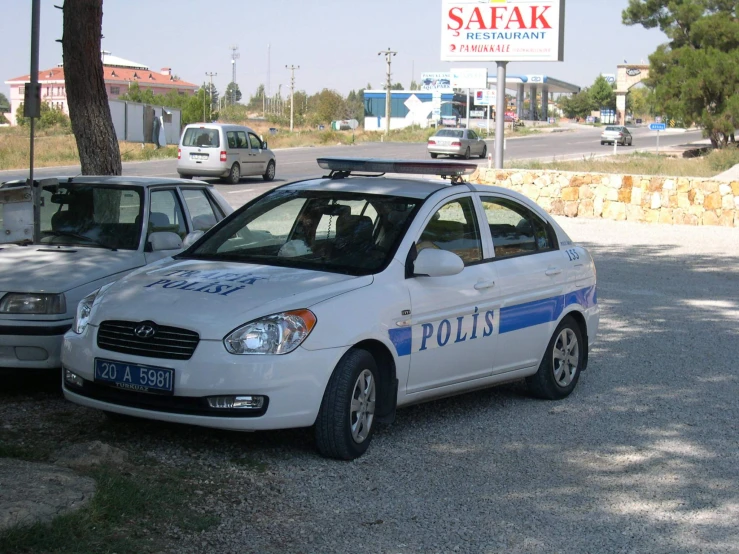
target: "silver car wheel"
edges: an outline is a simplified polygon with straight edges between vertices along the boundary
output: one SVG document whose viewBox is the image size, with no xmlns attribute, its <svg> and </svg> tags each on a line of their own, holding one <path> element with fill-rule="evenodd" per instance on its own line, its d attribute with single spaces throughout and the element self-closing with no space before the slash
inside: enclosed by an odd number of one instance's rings
<svg viewBox="0 0 739 554">
<path fill-rule="evenodd" d="M 574 332 L 569 327 L 562 330 L 554 344 L 552 366 L 556 383 L 562 387 L 567 387 L 573 380 L 577 372 L 579 365 L 579 346 L 577 338 Z"/>
<path fill-rule="evenodd" d="M 375 410 L 376 392 L 375 380 L 372 372 L 368 369 L 364 369 L 359 375 L 354 385 L 350 407 L 350 424 L 352 436 L 355 442 L 362 443 L 368 436 L 373 424 Z"/>
</svg>

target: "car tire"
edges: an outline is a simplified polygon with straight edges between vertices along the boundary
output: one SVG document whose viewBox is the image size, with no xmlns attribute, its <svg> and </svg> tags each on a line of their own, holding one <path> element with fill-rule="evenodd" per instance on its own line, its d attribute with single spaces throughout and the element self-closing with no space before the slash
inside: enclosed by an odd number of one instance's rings
<svg viewBox="0 0 739 554">
<path fill-rule="evenodd" d="M 430 157 L 433 159 L 436 159 L 438 156 L 438 154 L 436 153 L 430 153 Z"/>
<path fill-rule="evenodd" d="M 337 365 L 327 385 L 314 427 L 315 442 L 318 452 L 325 457 L 346 460 L 352 460 L 362 455 L 367 449 L 374 433 L 376 420 L 374 416 L 375 406 L 378 390 L 378 369 L 374 358 L 369 352 L 359 349 L 351 349 L 343 356 Z"/>
<path fill-rule="evenodd" d="M 567 316 L 559 323 L 547 347 L 537 373 L 525 379 L 530 392 L 535 396 L 543 399 L 556 400 L 567 397 L 576 387 L 585 359 L 585 345 L 579 325 L 572 317 Z"/>
<path fill-rule="evenodd" d="M 188 180 L 192 180 L 194 176 L 192 175 L 180 175 L 180 178 L 183 179 Z"/>
<path fill-rule="evenodd" d="M 274 180 L 276 172 L 276 165 L 273 159 L 269 161 L 266 171 L 263 175 L 263 181 L 270 181 Z"/>
<path fill-rule="evenodd" d="M 471 156 L 470 149 L 469 147 L 468 147 L 465 152 L 465 153 L 463 157 L 465 160 L 469 160 Z"/>
<path fill-rule="evenodd" d="M 603 141 L 602 140 L 600 144 L 603 145 L 606 143 Z"/>
<path fill-rule="evenodd" d="M 484 144 L 482 152 L 480 156 L 480 158 L 485 158 L 487 154 L 487 146 L 485 145 Z"/>
<path fill-rule="evenodd" d="M 228 175 L 227 179 L 226 179 L 228 183 L 233 184 L 239 184 L 241 177 L 240 171 L 240 167 L 238 163 L 234 163 L 231 168 Z"/>
</svg>

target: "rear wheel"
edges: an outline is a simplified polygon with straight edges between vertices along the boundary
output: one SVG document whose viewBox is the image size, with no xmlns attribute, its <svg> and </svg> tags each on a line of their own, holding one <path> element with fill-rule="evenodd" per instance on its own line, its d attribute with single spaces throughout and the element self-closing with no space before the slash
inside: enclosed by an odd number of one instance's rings
<svg viewBox="0 0 739 554">
<path fill-rule="evenodd" d="M 229 174 L 227 178 L 227 182 L 231 184 L 239 184 L 241 177 L 240 171 L 240 167 L 238 163 L 234 163 L 230 169 Z"/>
<path fill-rule="evenodd" d="M 194 176 L 190 175 L 180 175 L 180 178 L 187 180 L 192 180 Z"/>
<path fill-rule="evenodd" d="M 355 349 L 346 353 L 338 363 L 326 388 L 314 429 L 316 445 L 320 454 L 326 457 L 349 460 L 359 457 L 367 450 L 375 428 L 375 410 L 378 387 L 377 377 L 378 373 L 376 362 L 371 354 L 364 350 Z"/>
<path fill-rule="evenodd" d="M 430 157 L 433 159 L 436 159 L 438 156 L 438 154 L 436 153 L 430 153 Z"/>
<path fill-rule="evenodd" d="M 576 387 L 585 358 L 585 347 L 581 331 L 579 326 L 572 317 L 565 317 L 556 329 L 548 345 L 543 359 L 536 374 L 527 378 L 526 382 L 531 393 L 540 398 L 552 400 L 561 399 L 569 395 Z"/>
<path fill-rule="evenodd" d="M 465 160 L 469 160 L 471 155 L 470 152 L 470 148 L 468 147 L 465 152 L 464 156 L 463 156 Z"/>
<path fill-rule="evenodd" d="M 263 180 L 266 181 L 271 181 L 274 179 L 276 171 L 276 165 L 275 163 L 272 159 L 268 164 L 266 171 L 263 175 Z"/>
<path fill-rule="evenodd" d="M 484 145 L 482 152 L 480 156 L 480 158 L 485 158 L 487 154 L 487 147 L 488 146 Z"/>
</svg>

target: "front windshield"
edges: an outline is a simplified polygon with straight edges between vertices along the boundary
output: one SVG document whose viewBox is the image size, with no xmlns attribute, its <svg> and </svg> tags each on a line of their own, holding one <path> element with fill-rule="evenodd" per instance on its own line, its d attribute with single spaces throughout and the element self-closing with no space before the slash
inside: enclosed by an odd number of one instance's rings
<svg viewBox="0 0 739 554">
<path fill-rule="evenodd" d="M 41 195 L 40 227 L 42 244 L 85 246 L 118 249 L 134 250 L 138 248 L 141 233 L 142 191 L 139 187 L 127 187 L 81 184 L 71 183 L 43 187 Z"/>
<path fill-rule="evenodd" d="M 202 243 L 182 254 L 181 258 L 207 259 L 292 267 L 357 275 L 365 275 L 379 272 L 388 264 L 421 201 L 411 198 L 340 192 L 278 190 L 261 198 L 229 217 L 227 223 L 218 229 Z"/>
</svg>

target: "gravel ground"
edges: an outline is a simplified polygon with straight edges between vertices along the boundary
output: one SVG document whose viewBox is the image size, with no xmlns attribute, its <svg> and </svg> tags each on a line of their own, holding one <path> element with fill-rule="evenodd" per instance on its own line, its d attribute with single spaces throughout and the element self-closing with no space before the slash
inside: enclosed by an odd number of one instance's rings
<svg viewBox="0 0 739 554">
<path fill-rule="evenodd" d="M 0 421 L 7 430 L 72 442 L 99 439 L 174 468 L 196 469 L 202 476 L 197 503 L 202 512 L 221 516 L 220 525 L 195 536 L 171 528 L 168 533 L 172 553 L 230 552 L 363 553 L 465 552 L 474 553 L 739 553 L 739 382 L 734 364 L 739 355 L 739 229 L 652 226 L 604 221 L 559 220 L 575 240 L 587 244 L 596 258 L 602 314 L 600 338 L 575 393 L 562 402 L 532 400 L 519 383 L 400 410 L 395 425 L 380 428 L 367 455 L 353 462 L 344 463 L 317 458 L 307 429 L 248 435 L 152 423 L 112 424 L 96 412 L 65 403 L 55 395 L 0 394 Z"/>
</svg>

